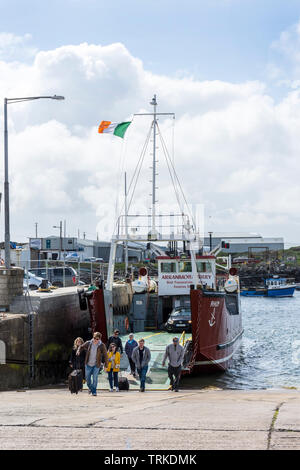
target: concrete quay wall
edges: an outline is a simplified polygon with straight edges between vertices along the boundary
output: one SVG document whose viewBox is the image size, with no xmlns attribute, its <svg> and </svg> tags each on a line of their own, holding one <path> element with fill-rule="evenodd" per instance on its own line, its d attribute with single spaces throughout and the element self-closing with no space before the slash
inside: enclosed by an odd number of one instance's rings
<svg viewBox="0 0 300 470">
<path fill-rule="evenodd" d="M 20 268 L 15 267 L 8 269 L 4 267 L 0 267 L 0 308 L 8 310 L 11 303 L 13 299 L 17 296 L 22 295 L 23 291 L 23 282 L 24 270 Z"/>
<path fill-rule="evenodd" d="M 29 333 L 28 312 L 33 310 L 33 347 L 35 362 L 35 379 L 33 385 L 39 385 L 55 383 L 59 380 L 66 378 L 67 364 L 74 339 L 78 336 L 88 339 L 89 315 L 88 311 L 80 311 L 76 287 L 58 289 L 51 293 L 31 293 L 29 298 L 24 295 L 17 296 L 11 304 L 9 314 L 0 314 L 0 339 L 2 346 L 2 352 L 5 347 L 6 364 L 0 364 L 0 390 L 14 389 L 28 386 L 29 369 L 28 365 L 29 349 Z"/>
</svg>

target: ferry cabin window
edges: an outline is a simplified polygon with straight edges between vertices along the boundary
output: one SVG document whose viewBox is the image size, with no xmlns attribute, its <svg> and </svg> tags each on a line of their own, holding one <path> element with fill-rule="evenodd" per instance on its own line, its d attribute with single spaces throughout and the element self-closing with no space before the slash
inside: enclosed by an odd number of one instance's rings
<svg viewBox="0 0 300 470">
<path fill-rule="evenodd" d="M 179 264 L 179 272 L 192 272 L 192 268 L 191 263 L 190 261 L 180 261 Z"/>
<path fill-rule="evenodd" d="M 204 262 L 198 261 L 196 262 L 197 266 L 197 272 L 201 273 L 210 272 L 211 272 L 211 264 L 208 262 Z"/>
<path fill-rule="evenodd" d="M 164 262 L 162 263 L 161 264 L 161 272 L 164 273 L 175 273 L 176 271 L 176 262 L 167 262 L 169 263 Z"/>
</svg>

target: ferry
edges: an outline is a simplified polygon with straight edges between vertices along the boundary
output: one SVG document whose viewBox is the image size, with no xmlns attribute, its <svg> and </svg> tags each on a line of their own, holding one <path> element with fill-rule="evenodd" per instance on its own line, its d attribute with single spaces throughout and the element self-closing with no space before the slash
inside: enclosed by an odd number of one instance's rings
<svg viewBox="0 0 300 470">
<path fill-rule="evenodd" d="M 223 240 L 219 246 L 208 252 L 204 252 L 203 242 L 189 208 L 185 206 L 186 202 L 172 160 L 166 151 L 158 124 L 158 116 L 174 117 L 173 113 L 157 113 L 156 94 L 150 104 L 154 106 L 153 113 L 143 113 L 152 117 L 151 127 L 148 136 L 148 143 L 152 132 L 153 149 L 152 156 L 152 197 L 151 214 L 137 214 L 130 212 L 128 201 L 134 200 L 134 193 L 129 195 L 125 187 L 124 213 L 119 215 L 116 225 L 116 232 L 112 236 L 107 278 L 101 281 L 97 289 L 87 294 L 93 330 L 101 331 L 105 342 L 116 327 L 124 335 L 130 332 L 142 334 L 148 333 L 147 338 L 160 338 L 160 349 L 156 349 L 156 366 L 161 361 L 166 345 L 170 343 L 172 336 L 164 331 L 164 326 L 173 310 L 177 308 L 191 310 L 191 334 L 182 330 L 180 341 L 185 351 L 183 366 L 183 374 L 201 374 L 210 371 L 224 371 L 231 365 L 234 354 L 239 348 L 243 332 L 240 299 L 240 287 L 236 269 L 231 267 L 229 258 L 219 260 L 218 255 L 227 242 Z M 158 272 L 154 283 L 150 277 L 146 266 L 139 270 L 139 280 L 134 280 L 127 268 L 128 264 L 126 259 L 126 284 L 132 295 L 129 308 L 126 312 L 117 310 L 114 292 L 114 277 L 117 246 L 122 243 L 126 247 L 129 241 L 148 244 L 149 248 L 155 245 L 160 248 L 156 257 Z M 159 137 L 166 157 L 167 164 L 179 205 L 178 213 L 163 214 L 157 213 L 156 178 L 156 150 Z M 141 162 L 140 158 L 134 175 L 138 178 Z M 136 188 L 136 180 L 131 180 L 129 187 Z M 217 268 L 223 270 L 222 275 L 217 274 Z"/>
</svg>

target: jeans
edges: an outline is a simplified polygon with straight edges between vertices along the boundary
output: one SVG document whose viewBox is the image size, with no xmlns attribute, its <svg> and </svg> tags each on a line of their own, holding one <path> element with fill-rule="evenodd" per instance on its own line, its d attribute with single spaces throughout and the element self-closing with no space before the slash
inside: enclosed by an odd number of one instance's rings
<svg viewBox="0 0 300 470">
<path fill-rule="evenodd" d="M 113 372 L 113 370 L 110 370 L 108 373 L 108 377 L 110 385 L 110 388 L 113 389 L 113 385 L 117 388 L 119 387 L 118 382 L 118 372 Z"/>
<path fill-rule="evenodd" d="M 99 368 L 95 365 L 96 366 L 92 366 L 86 365 L 85 368 L 86 382 L 88 387 L 93 395 L 95 395 L 97 392 L 97 386 L 98 380 Z M 92 382 L 91 380 L 92 377 Z"/>
<path fill-rule="evenodd" d="M 148 366 L 145 366 L 140 369 L 137 369 L 140 379 L 140 385 L 143 390 L 145 388 L 145 384 L 146 376 L 148 370 Z"/>
<path fill-rule="evenodd" d="M 136 367 L 134 362 L 129 356 L 128 358 L 130 366 L 131 372 L 133 374 L 135 373 Z"/>
<path fill-rule="evenodd" d="M 179 383 L 181 374 L 181 366 L 175 367 L 174 367 L 169 364 L 168 369 L 168 375 L 170 380 L 170 384 L 174 390 L 178 390 Z M 174 379 L 175 376 L 175 381 Z"/>
</svg>

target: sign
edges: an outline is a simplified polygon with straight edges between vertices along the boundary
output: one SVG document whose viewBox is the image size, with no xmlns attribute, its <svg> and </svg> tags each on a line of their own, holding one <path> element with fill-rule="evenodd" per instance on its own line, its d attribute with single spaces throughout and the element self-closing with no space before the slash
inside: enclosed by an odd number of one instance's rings
<svg viewBox="0 0 300 470">
<path fill-rule="evenodd" d="M 194 282 L 192 273 L 186 272 L 180 273 L 160 273 L 158 281 L 158 295 L 189 295 L 190 289 L 190 285 L 195 283 Z M 201 283 L 211 287 L 213 283 L 213 273 L 198 273 L 199 280 Z"/>
<path fill-rule="evenodd" d="M 34 249 L 41 250 L 41 239 L 39 238 L 35 238 L 37 239 L 30 239 L 30 248 Z"/>
</svg>

